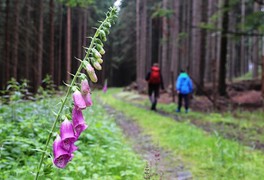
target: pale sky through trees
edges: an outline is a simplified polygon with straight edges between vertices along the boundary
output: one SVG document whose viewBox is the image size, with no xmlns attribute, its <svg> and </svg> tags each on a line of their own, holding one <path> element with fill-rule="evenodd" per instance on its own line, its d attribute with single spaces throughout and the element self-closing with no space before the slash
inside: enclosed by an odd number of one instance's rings
<svg viewBox="0 0 264 180">
<path fill-rule="evenodd" d="M 119 9 L 120 6 L 122 2 L 122 0 L 115 0 L 117 1 L 113 4 Z"/>
</svg>

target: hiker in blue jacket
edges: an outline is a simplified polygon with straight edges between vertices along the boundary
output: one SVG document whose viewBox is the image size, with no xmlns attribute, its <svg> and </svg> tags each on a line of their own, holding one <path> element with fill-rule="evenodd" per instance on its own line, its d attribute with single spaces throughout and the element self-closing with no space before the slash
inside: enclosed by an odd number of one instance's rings
<svg viewBox="0 0 264 180">
<path fill-rule="evenodd" d="M 189 93 L 190 95 L 193 91 L 193 88 L 192 81 L 188 74 L 183 70 L 181 70 L 176 82 L 176 88 L 178 95 L 178 110 L 177 108 L 176 112 L 180 112 L 181 110 L 182 103 L 182 99 L 184 99 L 185 105 L 185 112 L 187 113 L 189 110 Z"/>
</svg>

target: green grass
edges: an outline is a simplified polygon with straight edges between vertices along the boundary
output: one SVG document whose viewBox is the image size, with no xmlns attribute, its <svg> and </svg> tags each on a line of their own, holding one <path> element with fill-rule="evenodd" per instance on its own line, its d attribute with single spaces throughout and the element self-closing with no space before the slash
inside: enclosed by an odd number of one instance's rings
<svg viewBox="0 0 264 180">
<path fill-rule="evenodd" d="M 120 100 L 113 98 L 112 95 L 120 91 L 118 90 L 111 90 L 102 97 L 106 103 L 123 112 L 128 116 L 132 117 L 147 133 L 151 135 L 154 140 L 163 148 L 171 150 L 175 156 L 180 156 L 186 164 L 190 165 L 189 167 L 194 175 L 194 179 L 246 179 L 250 180 L 259 179 L 264 176 L 264 157 L 263 153 L 241 145 L 235 141 L 227 140 L 222 137 L 217 133 L 213 134 L 209 134 L 189 123 L 188 116 L 195 116 L 195 113 L 191 113 L 186 116 L 186 121 L 182 123 L 176 122 L 169 118 L 161 116 L 159 114 L 141 109 Z M 205 118 L 200 114 L 199 118 Z"/>
<path fill-rule="evenodd" d="M 253 70 L 249 71 L 243 75 L 234 79 L 234 81 L 239 81 L 248 80 L 252 80 L 253 75 L 253 71 L 251 71 Z M 257 78 L 261 78 L 261 71 L 262 73 L 261 68 L 259 68 L 258 71 L 259 77 Z"/>
<path fill-rule="evenodd" d="M 177 115 L 179 119 L 186 119 L 201 128 L 205 128 L 213 133 L 215 131 L 220 134 L 224 137 L 235 140 L 239 140 L 243 144 L 253 147 L 258 147 L 263 146 L 264 142 L 264 120 L 263 122 L 264 112 L 261 110 L 256 110 L 252 112 L 240 109 L 234 111 L 220 112 L 199 112 L 191 110 L 188 114 L 182 113 L 174 113 L 177 108 L 176 103 L 164 104 L 158 103 L 158 109 L 171 114 Z M 150 108 L 150 104 L 148 99 L 139 98 L 137 93 L 133 92 L 120 92 L 115 93 L 115 97 L 131 103 L 140 104 Z"/>
<path fill-rule="evenodd" d="M 49 147 L 49 157 L 45 161 L 44 172 L 41 172 L 41 179 L 89 180 L 102 180 L 137 179 L 142 179 L 145 163 L 132 150 L 113 119 L 106 113 L 100 103 L 96 101 L 93 94 L 94 105 L 83 111 L 89 128 L 81 134 L 80 138 L 75 144 L 80 148 L 74 154 L 73 160 L 69 163 L 65 169 L 58 169 L 52 163 L 52 141 Z M 1 150 L 0 157 L 0 179 L 33 179 L 35 171 L 41 155 L 41 149 L 45 142 L 50 128 L 55 118 L 52 112 L 57 110 L 59 105 L 59 98 L 47 99 L 36 102 L 27 102 L 15 103 L 11 106 L 1 105 L 0 110 L 0 129 L 1 137 L 0 146 Z M 65 113 L 70 112 L 66 108 Z M 56 129 L 59 130 L 59 123 Z M 54 133 L 53 139 L 56 138 Z"/>
</svg>

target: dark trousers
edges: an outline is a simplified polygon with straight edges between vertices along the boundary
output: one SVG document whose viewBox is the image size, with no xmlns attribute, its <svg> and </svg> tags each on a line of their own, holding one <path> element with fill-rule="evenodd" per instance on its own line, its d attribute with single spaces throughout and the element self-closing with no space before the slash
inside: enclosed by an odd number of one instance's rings
<svg viewBox="0 0 264 180">
<path fill-rule="evenodd" d="M 180 112 L 182 104 L 182 99 L 184 99 L 185 106 L 185 110 L 188 110 L 189 106 L 189 95 L 187 94 L 181 94 L 181 92 L 178 96 L 178 109 Z"/>
<path fill-rule="evenodd" d="M 151 110 L 156 110 L 157 100 L 159 96 L 159 84 L 149 84 L 148 91 L 149 98 L 152 105 L 151 106 Z"/>
</svg>

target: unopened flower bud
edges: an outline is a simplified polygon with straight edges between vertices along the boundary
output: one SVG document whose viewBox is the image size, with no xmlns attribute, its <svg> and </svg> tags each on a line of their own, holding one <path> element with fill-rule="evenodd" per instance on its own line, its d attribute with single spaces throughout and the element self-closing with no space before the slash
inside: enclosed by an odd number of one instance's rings
<svg viewBox="0 0 264 180">
<path fill-rule="evenodd" d="M 101 70 L 102 68 L 98 61 L 95 61 L 93 64 L 94 68 L 98 70 Z"/>
<path fill-rule="evenodd" d="M 96 48 L 99 52 L 99 53 L 103 55 L 104 53 L 105 55 L 105 51 L 101 45 L 97 44 L 96 47 Z"/>
<path fill-rule="evenodd" d="M 94 53 L 95 58 L 101 58 L 102 57 L 100 53 L 95 49 L 92 49 L 93 55 Z"/>
<path fill-rule="evenodd" d="M 94 69 L 91 65 L 91 64 L 87 62 L 85 68 L 89 76 L 89 74 L 91 74 L 95 73 Z"/>
<path fill-rule="evenodd" d="M 92 82 L 97 82 L 98 80 L 98 79 L 95 72 L 92 74 L 88 74 Z"/>
<path fill-rule="evenodd" d="M 81 93 L 84 94 L 88 94 L 90 91 L 90 89 L 87 79 L 85 79 L 81 81 Z"/>
<path fill-rule="evenodd" d="M 101 65 L 103 63 L 103 59 L 99 58 L 101 59 L 97 59 L 97 60 Z"/>
<path fill-rule="evenodd" d="M 103 43 L 102 42 L 99 38 L 95 38 L 95 43 L 103 47 Z"/>
<path fill-rule="evenodd" d="M 100 30 L 100 36 L 101 40 L 106 41 L 107 40 L 105 32 L 102 30 Z"/>
<path fill-rule="evenodd" d="M 110 34 L 110 32 L 107 28 L 103 28 L 104 31 L 106 35 Z"/>
<path fill-rule="evenodd" d="M 109 22 L 105 22 L 104 25 L 105 27 L 110 28 L 111 26 L 111 24 Z"/>
</svg>

